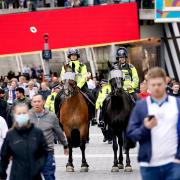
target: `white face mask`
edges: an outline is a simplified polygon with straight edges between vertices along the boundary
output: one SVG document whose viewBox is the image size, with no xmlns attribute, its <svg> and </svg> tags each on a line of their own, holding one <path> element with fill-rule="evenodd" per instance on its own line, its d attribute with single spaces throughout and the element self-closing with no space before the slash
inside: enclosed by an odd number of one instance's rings
<svg viewBox="0 0 180 180">
<path fill-rule="evenodd" d="M 18 124 L 19 127 L 21 127 L 25 125 L 26 125 L 29 120 L 29 115 L 27 114 L 18 114 L 20 115 L 15 115 L 15 120 Z"/>
</svg>

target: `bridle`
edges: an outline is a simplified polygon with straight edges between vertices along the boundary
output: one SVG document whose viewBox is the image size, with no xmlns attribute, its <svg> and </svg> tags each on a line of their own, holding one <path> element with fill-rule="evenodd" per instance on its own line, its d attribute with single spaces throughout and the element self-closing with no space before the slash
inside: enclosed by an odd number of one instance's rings
<svg viewBox="0 0 180 180">
<path fill-rule="evenodd" d="M 79 90 L 78 86 L 77 88 L 77 83 L 75 81 L 71 80 L 65 80 L 65 83 L 63 88 L 63 92 L 65 96 L 65 98 L 69 98 L 78 94 Z"/>
<path fill-rule="evenodd" d="M 109 75 L 109 79 L 112 89 L 112 94 L 116 96 L 118 96 L 120 92 L 121 92 L 123 88 L 122 89 L 123 83 L 123 75 L 121 70 L 119 69 L 114 69 L 110 71 Z"/>
</svg>

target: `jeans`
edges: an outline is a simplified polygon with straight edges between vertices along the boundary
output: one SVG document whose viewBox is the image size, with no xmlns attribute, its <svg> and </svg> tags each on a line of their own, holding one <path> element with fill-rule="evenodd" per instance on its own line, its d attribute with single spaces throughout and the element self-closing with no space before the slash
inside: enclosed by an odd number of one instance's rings
<svg viewBox="0 0 180 180">
<path fill-rule="evenodd" d="M 42 171 L 45 180 L 55 180 L 55 170 L 56 168 L 55 163 L 55 159 L 53 154 L 48 154 L 48 155 L 45 165 L 43 169 L 43 173 Z"/>
<path fill-rule="evenodd" d="M 142 179 L 143 180 L 180 180 L 180 164 L 172 163 L 167 164 L 162 166 L 152 167 L 142 167 L 140 168 Z"/>
</svg>

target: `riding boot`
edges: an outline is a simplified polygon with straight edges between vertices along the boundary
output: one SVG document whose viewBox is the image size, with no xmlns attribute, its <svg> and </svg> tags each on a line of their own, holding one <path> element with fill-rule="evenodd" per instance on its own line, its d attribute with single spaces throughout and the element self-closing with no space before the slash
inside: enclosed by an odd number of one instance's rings
<svg viewBox="0 0 180 180">
<path fill-rule="evenodd" d="M 60 109 L 60 105 L 62 104 L 63 96 L 63 90 L 61 90 L 56 96 L 54 103 L 55 115 L 56 113 L 57 117 L 59 117 Z"/>
<path fill-rule="evenodd" d="M 105 128 L 105 114 L 109 100 L 109 98 L 106 98 L 103 103 L 103 104 L 100 114 L 98 127 L 103 128 Z"/>
<path fill-rule="evenodd" d="M 102 108 L 100 112 L 99 119 L 98 128 L 99 126 L 102 130 L 103 132 L 105 130 L 105 126 L 104 117 L 105 111 L 104 113 L 104 108 Z"/>
<path fill-rule="evenodd" d="M 55 114 L 57 115 L 58 119 L 60 119 L 60 108 L 64 99 L 63 91 L 60 91 L 57 95 L 54 102 Z M 59 123 L 59 124 L 63 131 L 63 126 L 59 120 Z"/>
<path fill-rule="evenodd" d="M 89 118 L 91 122 L 91 126 L 92 125 L 98 124 L 97 123 L 95 116 L 95 98 L 94 98 L 92 93 L 88 88 L 86 83 L 81 89 L 81 91 L 87 95 L 90 101 L 89 102 L 87 98 L 86 97 L 87 104 L 88 102 L 89 114 Z"/>
</svg>

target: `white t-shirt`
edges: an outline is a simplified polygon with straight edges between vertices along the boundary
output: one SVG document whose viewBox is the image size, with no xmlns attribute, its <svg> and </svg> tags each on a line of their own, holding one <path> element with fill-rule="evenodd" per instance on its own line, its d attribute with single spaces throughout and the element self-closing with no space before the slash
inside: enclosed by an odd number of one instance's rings
<svg viewBox="0 0 180 180">
<path fill-rule="evenodd" d="M 5 136 L 6 138 L 6 132 L 7 134 L 8 128 L 6 122 L 4 118 L 0 116 L 0 151 L 2 146 Z"/>
<path fill-rule="evenodd" d="M 178 141 L 177 127 L 178 117 L 178 110 L 177 105 L 176 98 L 171 96 L 168 96 L 168 101 L 163 103 L 160 107 L 157 103 L 152 103 L 152 102 L 150 97 L 147 98 L 148 111 L 149 115 L 155 115 L 156 118 L 158 123 L 156 127 L 154 127 L 151 131 L 152 152 L 152 155 L 150 163 L 141 162 L 139 166 L 151 167 L 160 166 L 173 162 L 175 159 L 175 155 L 177 151 Z"/>
</svg>

